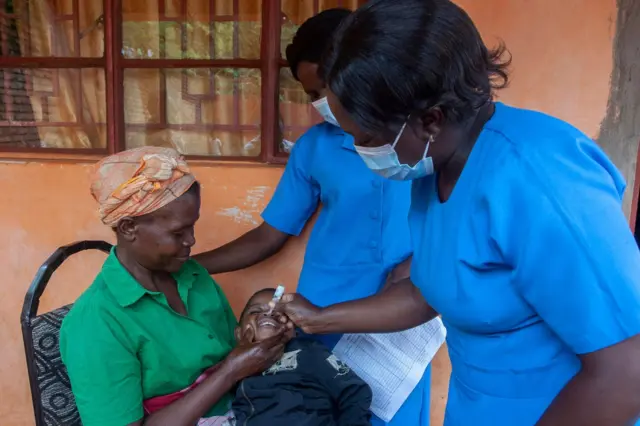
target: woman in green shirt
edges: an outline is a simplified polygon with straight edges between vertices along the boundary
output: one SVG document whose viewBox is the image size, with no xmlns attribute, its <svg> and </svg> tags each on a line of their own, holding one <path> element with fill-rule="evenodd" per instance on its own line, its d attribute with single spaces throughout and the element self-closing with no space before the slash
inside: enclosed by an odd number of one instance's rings
<svg viewBox="0 0 640 426">
<path fill-rule="evenodd" d="M 115 230 L 117 243 L 94 282 L 77 301 L 62 325 L 60 340 L 61 356 L 68 370 L 73 392 L 84 426 L 161 425 L 194 425 L 203 417 L 223 416 L 229 411 L 230 391 L 239 380 L 264 370 L 282 355 L 286 335 L 282 333 L 266 341 L 254 344 L 252 336 L 244 336 L 241 342 L 236 343 L 233 336 L 236 320 L 224 294 L 204 269 L 189 257 L 194 242 L 194 226 L 199 217 L 200 201 L 199 186 L 181 156 L 173 149 L 146 147 L 116 154 L 99 162 L 92 184 L 92 194 L 99 204 L 102 221 Z M 143 404 L 148 399 L 175 393 L 188 387 L 206 370 L 214 365 L 218 366 L 194 389 L 165 407 L 146 416 Z"/>
</svg>

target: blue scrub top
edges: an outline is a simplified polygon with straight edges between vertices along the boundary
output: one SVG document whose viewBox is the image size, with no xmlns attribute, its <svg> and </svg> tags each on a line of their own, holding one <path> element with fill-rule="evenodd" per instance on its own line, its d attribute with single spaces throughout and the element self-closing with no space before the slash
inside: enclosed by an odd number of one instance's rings
<svg viewBox="0 0 640 426">
<path fill-rule="evenodd" d="M 414 251 L 412 278 L 430 304 L 441 314 L 448 331 L 447 342 L 452 365 L 452 372 L 445 425 L 527 426 L 535 424 L 557 394 L 581 368 L 577 354 L 589 353 L 620 342 L 640 332 L 640 253 L 620 205 L 625 185 L 621 174 L 592 140 L 566 123 L 542 114 L 497 104 L 495 114 L 483 130 L 449 199 L 442 204 L 438 198 L 435 175 L 414 182 L 410 220 Z"/>
<path fill-rule="evenodd" d="M 320 203 L 321 209 L 309 239 L 297 291 L 316 305 L 324 306 L 374 295 L 383 284 L 392 268 L 411 255 L 411 246 L 408 218 L 411 195 L 411 183 L 386 180 L 370 171 L 355 151 L 352 138 L 337 127 L 327 123 L 312 126 L 295 144 L 282 177 L 272 199 L 262 215 L 265 222 L 283 232 L 298 236 Z M 430 368 L 389 424 L 389 426 L 427 426 L 429 422 L 430 382 Z M 317 336 L 326 346 L 333 347 L 340 336 Z M 372 426 L 386 425 L 380 419 L 373 417 Z"/>
<path fill-rule="evenodd" d="M 324 306 L 369 296 L 377 292 L 394 266 L 411 255 L 411 247 L 408 219 L 412 183 L 389 181 L 375 174 L 368 169 L 355 150 L 352 137 L 327 122 L 311 127 L 295 144 L 284 172 L 272 199 L 261 216 L 267 223 L 282 232 L 298 236 L 320 203 L 322 207 L 309 239 L 297 291 L 316 305 Z"/>
</svg>

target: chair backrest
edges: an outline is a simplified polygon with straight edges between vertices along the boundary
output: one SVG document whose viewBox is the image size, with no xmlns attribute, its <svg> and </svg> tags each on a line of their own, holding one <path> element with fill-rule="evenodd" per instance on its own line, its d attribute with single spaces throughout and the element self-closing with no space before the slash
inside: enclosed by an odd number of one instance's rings
<svg viewBox="0 0 640 426">
<path fill-rule="evenodd" d="M 61 359 L 59 345 L 59 334 L 62 321 L 72 306 L 66 306 L 38 315 L 37 311 L 40 299 L 52 275 L 67 258 L 76 253 L 88 250 L 98 250 L 108 254 L 112 246 L 105 241 L 83 241 L 62 247 L 55 251 L 39 269 L 26 294 L 20 319 L 22 330 L 36 426 L 71 426 L 82 425 L 71 389 L 69 378 Z"/>
</svg>

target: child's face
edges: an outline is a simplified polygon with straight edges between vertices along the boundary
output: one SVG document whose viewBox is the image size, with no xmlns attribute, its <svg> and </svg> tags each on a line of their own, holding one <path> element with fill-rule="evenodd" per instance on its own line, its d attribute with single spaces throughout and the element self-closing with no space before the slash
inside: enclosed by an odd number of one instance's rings
<svg viewBox="0 0 640 426">
<path fill-rule="evenodd" d="M 280 322 L 276 316 L 268 315 L 268 312 L 263 312 L 262 307 L 270 302 L 274 294 L 270 292 L 262 292 L 252 297 L 246 307 L 245 312 L 240 321 L 239 327 L 236 330 L 236 339 L 239 341 L 248 329 L 252 329 L 255 343 L 261 341 L 278 334 L 288 326 Z M 292 338 L 294 334 L 294 330 L 291 329 L 286 332 Z"/>
</svg>

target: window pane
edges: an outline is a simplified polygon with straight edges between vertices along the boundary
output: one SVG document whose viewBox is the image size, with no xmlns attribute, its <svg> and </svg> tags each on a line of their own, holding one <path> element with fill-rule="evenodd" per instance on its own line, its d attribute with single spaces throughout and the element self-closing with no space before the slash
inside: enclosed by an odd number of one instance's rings
<svg viewBox="0 0 640 426">
<path fill-rule="evenodd" d="M 281 38 L 281 53 L 283 58 L 286 58 L 285 50 L 287 45 L 290 44 L 296 31 L 303 22 L 321 11 L 337 7 L 355 10 L 361 1 L 357 0 L 281 0 L 282 19 Z"/>
<path fill-rule="evenodd" d="M 82 148 L 106 148 L 106 116 L 105 81 L 103 69 L 0 69 L 0 147 Z"/>
<path fill-rule="evenodd" d="M 187 59 L 232 59 L 236 58 L 255 59 L 260 57 L 261 8 L 262 0 L 138 0 L 134 1 L 123 1 L 123 56 L 130 59 L 152 58 Z"/>
<path fill-rule="evenodd" d="M 170 146 L 185 154 L 221 156 L 256 156 L 260 155 L 261 81 L 260 71 L 255 69 L 209 68 L 192 69 L 126 69 L 124 75 L 124 108 L 126 128 L 126 143 L 128 148 L 146 145 Z"/>
<path fill-rule="evenodd" d="M 309 127 L 322 121 L 321 117 L 315 110 L 310 103 L 308 95 L 304 91 L 300 83 L 295 80 L 288 68 L 282 68 L 280 72 L 280 123 L 282 131 L 283 139 L 279 145 L 279 152 L 289 152 L 293 144 Z"/>
<path fill-rule="evenodd" d="M 63 57 L 102 57 L 104 50 L 103 0 L 2 0 L 0 4 L 0 56 L 46 57 L 50 56 Z"/>
</svg>

